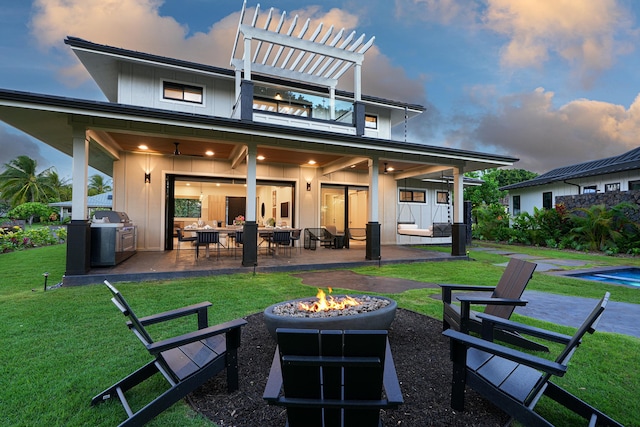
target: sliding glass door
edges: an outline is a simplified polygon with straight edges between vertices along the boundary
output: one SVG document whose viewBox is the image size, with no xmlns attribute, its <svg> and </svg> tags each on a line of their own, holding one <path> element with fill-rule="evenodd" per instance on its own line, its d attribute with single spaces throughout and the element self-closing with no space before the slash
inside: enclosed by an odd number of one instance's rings
<svg viewBox="0 0 640 427">
<path fill-rule="evenodd" d="M 365 228 L 367 221 L 368 191 L 367 187 L 349 186 L 323 185 L 321 191 L 321 213 L 320 218 L 321 226 L 335 226 L 338 233 L 345 233 L 347 228 Z"/>
</svg>

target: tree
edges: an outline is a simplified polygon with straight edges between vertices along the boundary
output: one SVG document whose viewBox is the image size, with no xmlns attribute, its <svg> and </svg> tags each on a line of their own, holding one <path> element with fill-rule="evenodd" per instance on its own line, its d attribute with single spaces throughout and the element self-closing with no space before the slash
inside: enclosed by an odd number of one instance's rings
<svg viewBox="0 0 640 427">
<path fill-rule="evenodd" d="M 9 201 L 13 208 L 25 202 L 48 202 L 50 198 L 56 194 L 52 186 L 49 176 L 52 168 L 49 168 L 37 174 L 37 162 L 27 156 L 22 155 L 4 165 L 5 169 L 0 175 L 0 190 L 4 199 Z"/>
<path fill-rule="evenodd" d="M 71 200 L 72 196 L 72 187 L 69 183 L 69 179 L 62 179 L 54 168 L 50 168 L 47 174 L 48 179 L 50 180 L 50 184 L 52 188 L 55 192 L 55 201 L 67 201 Z"/>
<path fill-rule="evenodd" d="M 28 221 L 31 226 L 34 218 L 36 217 L 40 218 L 41 217 L 47 218 L 55 211 L 50 207 L 44 203 L 36 202 L 26 202 L 28 203 L 23 203 L 9 211 L 9 216 L 12 218 L 23 219 Z"/>
<path fill-rule="evenodd" d="M 98 174 L 93 174 L 95 175 L 90 176 L 88 188 L 88 195 L 91 196 L 104 193 L 112 190 L 110 183 L 105 180 L 103 176 Z"/>
</svg>

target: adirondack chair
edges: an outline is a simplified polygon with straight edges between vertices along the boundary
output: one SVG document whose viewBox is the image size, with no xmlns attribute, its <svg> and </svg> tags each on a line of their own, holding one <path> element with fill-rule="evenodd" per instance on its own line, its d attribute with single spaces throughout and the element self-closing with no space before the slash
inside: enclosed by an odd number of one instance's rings
<svg viewBox="0 0 640 427">
<path fill-rule="evenodd" d="M 126 324 L 140 340 L 154 359 L 133 373 L 119 381 L 93 398 L 90 404 L 95 405 L 118 396 L 129 418 L 119 426 L 141 426 L 181 399 L 221 371 L 226 369 L 228 391 L 238 390 L 238 371 L 237 350 L 240 345 L 241 327 L 247 323 L 244 319 L 238 319 L 215 326 L 208 327 L 207 309 L 212 303 L 206 302 L 142 318 L 138 318 L 118 290 L 106 280 L 105 284 L 113 295 L 112 301 L 121 312 L 130 320 Z M 135 412 L 131 408 L 125 396 L 126 392 L 159 372 L 171 386 L 147 405 Z M 154 342 L 145 326 L 183 317 L 197 314 L 198 330 L 176 337 Z"/>
<path fill-rule="evenodd" d="M 478 338 L 450 329 L 442 333 L 451 339 L 451 355 L 453 363 L 453 373 L 451 405 L 454 410 L 464 411 L 465 385 L 469 386 L 516 420 L 528 427 L 554 426 L 533 410 L 542 396 L 547 396 L 582 417 L 590 421 L 589 426 L 611 426 L 622 427 L 622 425 L 551 381 L 553 376 L 562 376 L 567 372 L 568 364 L 586 332 L 593 333 L 609 299 L 608 291 L 572 337 L 487 315 L 482 315 L 483 339 Z M 496 327 L 507 328 L 566 345 L 554 361 L 542 358 L 493 343 L 492 334 Z"/>
<path fill-rule="evenodd" d="M 484 313 L 506 319 L 510 318 L 516 306 L 524 306 L 528 302 L 520 299 L 525 288 L 532 276 L 537 264 L 514 258 L 511 258 L 497 285 L 493 286 L 483 286 L 448 284 L 441 284 L 443 305 L 443 330 L 450 328 L 466 333 L 470 331 L 480 334 L 480 327 L 481 323 L 476 312 L 470 309 L 471 304 L 486 305 Z M 549 351 L 548 347 L 523 337 L 516 333 L 497 330 L 495 339 L 525 348 L 538 351 Z M 476 291 L 493 292 L 489 298 L 463 296 L 456 297 L 460 305 L 452 303 L 453 291 L 471 292 Z"/>
<path fill-rule="evenodd" d="M 269 404 L 287 407 L 287 426 L 322 427 L 346 426 L 381 427 L 380 408 L 395 408 L 404 403 L 387 337 L 387 331 L 369 330 L 359 331 L 287 329 L 280 328 L 276 331 L 278 343 L 263 397 Z"/>
</svg>

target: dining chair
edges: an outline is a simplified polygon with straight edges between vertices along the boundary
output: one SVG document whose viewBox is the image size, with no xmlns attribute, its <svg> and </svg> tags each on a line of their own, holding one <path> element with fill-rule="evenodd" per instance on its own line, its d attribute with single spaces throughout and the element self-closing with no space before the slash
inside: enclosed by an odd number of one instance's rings
<svg viewBox="0 0 640 427">
<path fill-rule="evenodd" d="M 269 246 L 273 243 L 276 249 L 282 246 L 283 250 L 289 249 L 289 256 L 291 256 L 291 231 L 275 231 L 270 235 L 270 239 Z"/>
<path fill-rule="evenodd" d="M 244 245 L 243 236 L 244 231 L 236 231 L 235 234 L 234 254 L 234 259 L 236 256 L 236 252 L 238 248 L 239 245 Z"/>
<path fill-rule="evenodd" d="M 301 246 L 299 242 L 301 238 L 301 230 L 299 229 L 291 231 L 291 234 L 290 238 L 292 242 L 292 245 L 295 249 L 296 244 L 296 240 L 298 243 L 298 249 L 300 253 L 301 251 Z"/>
<path fill-rule="evenodd" d="M 220 248 L 219 241 L 219 231 L 197 231 L 196 252 L 196 261 L 199 256 L 199 247 L 205 244 L 208 250 L 209 244 L 215 244 L 217 251 L 217 259 L 219 259 Z"/>
<path fill-rule="evenodd" d="M 178 259 L 181 246 L 181 242 L 189 242 L 193 243 L 197 240 L 196 236 L 185 237 L 181 228 L 177 228 L 176 230 L 177 238 L 178 243 L 177 244 L 176 259 L 177 257 Z"/>
</svg>

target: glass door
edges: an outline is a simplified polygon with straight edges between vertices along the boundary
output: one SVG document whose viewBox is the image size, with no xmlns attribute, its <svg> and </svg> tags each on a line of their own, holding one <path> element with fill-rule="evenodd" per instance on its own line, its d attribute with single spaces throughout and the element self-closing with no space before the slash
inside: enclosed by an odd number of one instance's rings
<svg viewBox="0 0 640 427">
<path fill-rule="evenodd" d="M 334 225 L 338 233 L 345 233 L 347 228 L 365 228 L 367 221 L 368 191 L 367 187 L 343 186 L 323 185 L 321 191 L 321 206 L 320 225 L 325 227 Z"/>
</svg>

